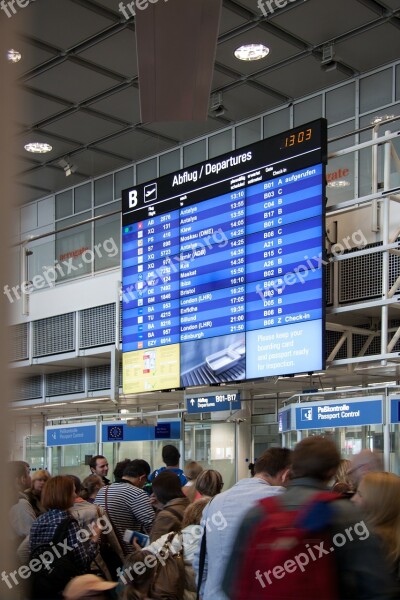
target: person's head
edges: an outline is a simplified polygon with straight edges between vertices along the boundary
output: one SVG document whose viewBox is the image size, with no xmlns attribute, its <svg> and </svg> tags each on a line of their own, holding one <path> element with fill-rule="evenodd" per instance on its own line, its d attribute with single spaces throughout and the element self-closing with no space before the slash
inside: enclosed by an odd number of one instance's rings
<svg viewBox="0 0 400 600">
<path fill-rule="evenodd" d="M 361 478 L 356 492 L 351 500 L 362 509 L 369 526 L 373 528 L 376 533 L 381 536 L 386 546 L 390 559 L 394 562 L 400 558 L 400 477 L 392 473 L 374 471 L 366 474 Z"/>
<path fill-rule="evenodd" d="M 90 469 L 93 474 L 97 474 L 101 477 L 107 477 L 109 467 L 107 459 L 102 455 L 95 455 L 90 459 L 89 464 Z"/>
<path fill-rule="evenodd" d="M 191 461 L 187 463 L 186 464 L 184 468 L 184 474 L 186 477 L 188 481 L 194 481 L 203 470 L 203 467 L 197 462 L 195 461 Z"/>
<path fill-rule="evenodd" d="M 335 475 L 335 480 L 336 488 L 334 489 L 339 489 L 337 484 L 343 484 L 343 490 L 346 486 L 348 490 L 352 488 L 352 483 L 348 473 L 351 465 L 351 461 L 347 459 L 341 459 L 340 463 Z"/>
<path fill-rule="evenodd" d="M 98 475 L 92 474 L 85 478 L 82 482 L 81 497 L 86 500 L 90 498 L 95 498 L 98 492 L 104 485 L 102 478 Z"/>
<path fill-rule="evenodd" d="M 125 468 L 131 461 L 131 460 L 127 458 L 117 463 L 115 467 L 113 473 L 115 483 L 116 482 L 120 482 L 122 479 L 123 473 Z"/>
<path fill-rule="evenodd" d="M 55 509 L 66 510 L 73 506 L 75 498 L 75 488 L 73 480 L 70 476 L 56 476 L 49 479 L 45 484 L 42 491 L 41 500 L 42 505 L 46 510 Z"/>
<path fill-rule="evenodd" d="M 213 497 L 221 492 L 224 484 L 222 476 L 218 471 L 212 469 L 208 469 L 202 471 L 196 480 L 195 487 L 196 489 L 202 496 Z"/>
<path fill-rule="evenodd" d="M 292 454 L 292 460 L 291 475 L 293 479 L 303 477 L 309 477 L 320 481 L 326 483 L 334 476 L 338 468 L 340 461 L 340 454 L 334 442 L 327 438 L 320 436 L 312 436 L 301 440 L 295 447 Z"/>
<path fill-rule="evenodd" d="M 381 453 L 366 449 L 357 454 L 352 457 L 351 464 L 348 471 L 348 475 L 355 489 L 357 488 L 361 479 L 366 473 L 383 471 L 383 462 Z"/>
<path fill-rule="evenodd" d="M 36 471 L 31 475 L 31 490 L 36 496 L 40 496 L 45 483 L 51 476 L 48 470 L 40 469 Z"/>
<path fill-rule="evenodd" d="M 152 481 L 152 489 L 153 493 L 159 502 L 164 505 L 176 498 L 184 498 L 185 496 L 182 490 L 180 479 L 176 473 L 169 471 L 163 471 Z"/>
<path fill-rule="evenodd" d="M 122 481 L 127 480 L 137 487 L 142 488 L 145 484 L 150 473 L 151 469 L 149 464 L 144 460 L 140 459 L 136 459 L 129 462 L 125 467 L 123 471 L 122 477 Z"/>
<path fill-rule="evenodd" d="M 182 525 L 182 529 L 190 525 L 199 525 L 201 521 L 203 511 L 205 507 L 209 502 L 209 498 L 200 498 L 189 505 L 185 510 L 183 517 Z"/>
<path fill-rule="evenodd" d="M 179 467 L 180 454 L 178 450 L 175 446 L 171 445 L 165 445 L 162 450 L 162 459 L 164 463 L 165 463 L 167 467 Z"/>
<path fill-rule="evenodd" d="M 28 463 L 24 461 L 12 461 L 8 463 L 8 467 L 11 479 L 13 483 L 14 488 L 18 491 L 22 491 L 30 487 L 31 483 L 30 468 Z"/>
<path fill-rule="evenodd" d="M 272 447 L 263 452 L 254 464 L 254 476 L 264 479 L 273 486 L 281 486 L 286 480 L 291 465 L 292 451 L 286 448 Z"/>
<path fill-rule="evenodd" d="M 80 497 L 82 489 L 82 486 L 80 478 L 74 475 L 70 474 L 66 475 L 71 478 L 73 482 L 76 496 L 78 497 L 79 496 Z"/>
<path fill-rule="evenodd" d="M 107 591 L 116 587 L 118 583 L 107 581 L 105 581 L 99 577 L 93 574 L 87 574 L 75 577 L 71 579 L 65 588 L 63 594 L 64 600 L 79 600 L 89 598 L 93 600 L 102 600 L 108 598 Z"/>
</svg>

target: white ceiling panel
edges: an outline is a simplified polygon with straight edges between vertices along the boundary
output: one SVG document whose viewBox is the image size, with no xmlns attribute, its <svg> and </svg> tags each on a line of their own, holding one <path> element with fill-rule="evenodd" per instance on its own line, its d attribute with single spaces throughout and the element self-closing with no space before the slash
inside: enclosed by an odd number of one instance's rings
<svg viewBox="0 0 400 600">
<path fill-rule="evenodd" d="M 286 59 L 299 53 L 299 49 L 295 46 L 266 31 L 260 27 L 256 27 L 218 45 L 217 51 L 216 62 L 247 75 Z M 270 53 L 263 59 L 256 61 L 240 61 L 234 56 L 234 52 L 239 46 L 253 43 L 260 43 L 265 45 L 270 49 Z"/>
<path fill-rule="evenodd" d="M 215 90 L 219 88 L 230 84 L 237 80 L 239 78 L 233 77 L 232 77 L 222 72 L 217 69 L 214 69 L 214 71 L 212 83 L 212 89 Z"/>
<path fill-rule="evenodd" d="M 111 170 L 117 169 L 125 165 L 129 161 L 121 159 L 92 150 L 87 150 L 74 156 L 72 162 L 77 165 L 79 172 L 86 173 L 93 177 L 103 174 Z"/>
<path fill-rule="evenodd" d="M 271 23 L 276 24 L 296 36 L 309 41 L 313 44 L 317 45 L 351 31 L 355 28 L 373 21 L 377 16 L 376 12 L 369 9 L 360 2 L 352 2 L 349 11 L 349 0 L 337 0 L 333 2 L 324 0 L 309 0 L 305 2 L 292 2 L 291 10 L 281 11 L 276 10 L 271 19 Z"/>
<path fill-rule="evenodd" d="M 205 122 L 174 122 L 168 123 L 146 124 L 146 129 L 177 140 L 181 142 L 193 139 L 201 136 L 221 128 L 222 122 L 210 118 Z"/>
<path fill-rule="evenodd" d="M 219 36 L 237 27 L 246 23 L 246 19 L 235 12 L 223 6 L 221 14 L 221 18 L 220 25 Z"/>
<path fill-rule="evenodd" d="M 52 51 L 49 49 L 44 49 L 43 47 L 39 47 L 33 43 L 29 43 L 29 40 L 23 39 L 17 39 L 15 43 L 16 48 L 22 55 L 21 61 L 12 66 L 15 72 L 15 76 L 18 77 L 53 58 L 57 55 L 56 51 Z"/>
<path fill-rule="evenodd" d="M 109 37 L 77 55 L 94 63 L 99 64 L 115 72 L 130 78 L 137 76 L 138 69 L 137 65 L 136 42 L 135 33 L 131 28 L 126 28 Z M 118 48 L 118 52 L 115 52 L 115 48 Z"/>
<path fill-rule="evenodd" d="M 135 87 L 132 86 L 119 92 L 113 94 L 99 101 L 90 104 L 90 108 L 118 118 L 128 122 L 131 124 L 135 124 L 140 122 L 139 98 L 139 90 Z"/>
<path fill-rule="evenodd" d="M 116 85 L 115 79 L 110 78 L 104 75 L 67 60 L 62 63 L 48 70 L 29 80 L 29 86 L 38 89 L 52 95 L 64 98 L 71 102 L 78 103 Z"/>
<path fill-rule="evenodd" d="M 36 189 L 28 186 L 22 185 L 17 183 L 15 186 L 15 205 L 23 205 L 43 197 L 49 193 L 51 191 L 45 188 L 40 188 Z"/>
<path fill-rule="evenodd" d="M 56 47 L 65 50 L 73 47 L 84 40 L 104 30 L 115 22 L 90 10 L 79 4 L 68 0 L 41 0 L 35 2 L 34 11 L 32 11 L 32 17 L 29 23 L 29 32 L 40 27 L 41 37 L 42 40 Z"/>
<path fill-rule="evenodd" d="M 126 157 L 131 160 L 140 160 L 167 149 L 173 145 L 164 140 L 151 136 L 149 136 L 139 131 L 134 130 L 102 144 L 97 145 L 96 147 L 102 150 L 108 151 Z"/>
<path fill-rule="evenodd" d="M 374 28 L 360 35 L 337 44 L 336 49 L 338 58 L 348 63 L 360 71 L 363 71 L 375 67 L 380 66 L 392 60 L 397 60 L 400 55 L 400 30 L 390 24 L 386 24 Z"/>
<path fill-rule="evenodd" d="M 400 10 L 400 0 L 384 0 L 383 3 L 385 5 L 393 10 Z"/>
<path fill-rule="evenodd" d="M 19 175 L 19 180 L 21 183 L 30 184 L 36 187 L 41 187 L 48 190 L 51 193 L 58 190 L 78 184 L 85 180 L 87 176 L 82 176 L 77 172 L 66 177 L 62 168 L 50 167 L 45 167 L 29 173 Z"/>
<path fill-rule="evenodd" d="M 18 123 L 22 123 L 28 126 L 35 124 L 47 118 L 64 110 L 68 107 L 65 103 L 57 102 L 43 97 L 25 87 L 18 90 L 18 101 L 15 108 L 15 118 Z"/>
<path fill-rule="evenodd" d="M 282 103 L 282 101 L 275 98 L 248 85 L 241 85 L 224 93 L 223 98 L 223 104 L 226 109 L 225 115 L 229 120 L 237 121 L 257 114 L 258 113 L 269 110 Z"/>
<path fill-rule="evenodd" d="M 84 111 L 77 111 L 40 129 L 43 132 L 49 132 L 67 138 L 71 138 L 85 144 L 89 144 L 105 136 L 116 132 L 123 127 L 105 119 L 98 117 Z"/>
<path fill-rule="evenodd" d="M 312 56 L 304 58 L 260 77 L 256 79 L 265 85 L 274 89 L 278 89 L 293 98 L 298 98 L 312 92 L 345 80 L 348 76 L 337 70 L 326 72 L 321 69 L 320 62 Z"/>
</svg>

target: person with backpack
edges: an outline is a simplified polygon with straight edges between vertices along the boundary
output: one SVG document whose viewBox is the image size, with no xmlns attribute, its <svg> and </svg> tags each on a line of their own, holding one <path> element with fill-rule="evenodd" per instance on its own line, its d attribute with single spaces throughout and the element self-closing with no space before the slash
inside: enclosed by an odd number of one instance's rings
<svg viewBox="0 0 400 600">
<path fill-rule="evenodd" d="M 174 473 L 179 477 L 180 481 L 182 487 L 187 484 L 187 479 L 182 469 L 179 468 L 180 455 L 179 451 L 175 446 L 168 444 L 162 448 L 162 459 L 166 466 L 158 468 L 149 475 L 148 479 L 149 483 L 153 483 L 154 479 L 161 473 L 167 470 Z"/>
<path fill-rule="evenodd" d="M 231 600 L 311 600 L 315 598 L 326 600 L 356 600 L 360 599 L 387 600 L 393 597 L 393 580 L 378 540 L 363 520 L 362 515 L 352 503 L 329 490 L 327 486 L 339 466 L 340 455 L 333 441 L 319 436 L 304 438 L 293 450 L 291 476 L 286 493 L 281 496 L 262 500 L 247 513 L 237 533 L 225 571 L 223 586 L 224 591 Z"/>
<path fill-rule="evenodd" d="M 234 540 L 236 531 L 248 509 L 259 500 L 266 497 L 284 493 L 283 484 L 289 471 L 291 459 L 291 450 L 284 448 L 270 448 L 263 453 L 255 463 L 255 476 L 251 478 L 245 478 L 239 481 L 228 490 L 215 496 L 206 507 L 203 512 L 202 524 L 204 529 L 201 543 L 195 552 L 193 566 L 196 573 L 198 582 L 201 586 L 201 595 L 204 600 L 227 600 L 222 588 L 223 573 L 229 562 L 230 551 Z"/>
<path fill-rule="evenodd" d="M 69 512 L 75 501 L 75 489 L 73 480 L 68 476 L 55 476 L 47 481 L 42 491 L 41 500 L 43 506 L 47 511 L 35 520 L 31 528 L 29 545 L 30 551 L 30 565 L 35 559 L 36 570 L 32 572 L 30 578 L 32 585 L 31 598 L 40 600 L 61 598 L 61 593 L 71 578 L 78 575 L 88 573 L 92 562 L 98 552 L 98 544 L 101 532 L 98 526 L 94 523 L 91 528 L 91 532 L 80 530 L 79 525 Z"/>
</svg>

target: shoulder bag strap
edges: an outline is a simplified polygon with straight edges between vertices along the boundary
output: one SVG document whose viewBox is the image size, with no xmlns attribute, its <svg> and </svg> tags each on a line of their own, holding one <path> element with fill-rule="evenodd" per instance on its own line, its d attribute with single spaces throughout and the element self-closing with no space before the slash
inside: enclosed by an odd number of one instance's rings
<svg viewBox="0 0 400 600">
<path fill-rule="evenodd" d="M 203 577 L 205 563 L 206 551 L 207 546 L 206 543 L 206 529 L 207 525 L 205 525 L 204 528 L 200 546 L 199 563 L 199 567 L 197 587 L 196 594 L 196 600 L 199 600 L 200 595 L 200 591 Z M 212 499 L 207 506 L 210 507 Z"/>
<path fill-rule="evenodd" d="M 119 530 L 115 527 L 111 517 L 111 515 L 108 509 L 108 497 L 107 499 L 108 494 L 109 486 L 105 486 L 105 511 L 107 515 L 109 521 L 115 533 L 120 546 L 123 552 L 125 546 L 124 545 L 120 537 Z"/>
</svg>

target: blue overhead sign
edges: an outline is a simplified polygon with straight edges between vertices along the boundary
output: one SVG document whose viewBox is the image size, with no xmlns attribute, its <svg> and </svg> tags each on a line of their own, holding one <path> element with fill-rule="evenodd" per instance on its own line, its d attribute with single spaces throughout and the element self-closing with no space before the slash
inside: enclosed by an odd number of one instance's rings
<svg viewBox="0 0 400 600">
<path fill-rule="evenodd" d="M 181 438 L 181 420 L 176 421 L 163 422 L 152 426 L 148 425 L 132 426 L 128 426 L 126 422 L 122 421 L 108 422 L 102 423 L 101 428 L 101 442 L 121 442 L 144 441 L 149 441 L 161 439 L 173 439 L 177 440 Z"/>
<path fill-rule="evenodd" d="M 81 424 L 65 426 L 53 426 L 45 427 L 45 431 L 46 447 L 60 446 L 84 444 L 97 442 L 97 428 L 96 423 L 84 423 L 86 424 Z"/>
<path fill-rule="evenodd" d="M 391 398 L 390 403 L 391 412 L 390 423 L 400 423 L 400 398 Z"/>
<path fill-rule="evenodd" d="M 332 401 L 321 403 L 307 403 L 296 405 L 296 430 L 312 429 L 331 428 L 377 424 L 381 424 L 383 420 L 382 403 L 382 397 L 376 398 L 353 398 L 346 400 Z"/>
<path fill-rule="evenodd" d="M 187 413 L 215 412 L 220 411 L 241 410 L 240 394 L 236 392 L 232 392 L 213 395 L 206 394 L 200 395 L 199 394 L 195 395 L 186 396 Z"/>
</svg>

